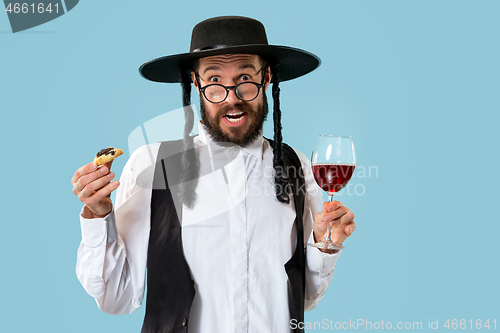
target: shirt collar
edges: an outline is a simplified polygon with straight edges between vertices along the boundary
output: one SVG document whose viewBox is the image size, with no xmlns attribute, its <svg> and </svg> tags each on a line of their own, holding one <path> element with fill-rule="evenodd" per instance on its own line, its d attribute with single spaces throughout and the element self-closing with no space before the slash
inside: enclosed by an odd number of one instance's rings
<svg viewBox="0 0 500 333">
<path fill-rule="evenodd" d="M 255 141 L 251 144 L 245 147 L 238 147 L 245 152 L 262 160 L 263 156 L 263 148 L 264 140 L 262 134 L 260 134 Z M 198 123 L 199 131 L 199 139 L 201 143 L 206 144 L 210 143 L 217 144 L 217 142 L 213 141 L 211 137 L 207 131 L 204 125 L 200 122 Z"/>
</svg>

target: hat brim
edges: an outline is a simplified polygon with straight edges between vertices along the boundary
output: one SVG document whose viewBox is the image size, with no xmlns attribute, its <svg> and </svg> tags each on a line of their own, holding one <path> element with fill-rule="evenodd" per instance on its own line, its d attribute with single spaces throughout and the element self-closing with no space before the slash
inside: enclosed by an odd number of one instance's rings
<svg viewBox="0 0 500 333">
<path fill-rule="evenodd" d="M 161 57 L 149 61 L 140 66 L 139 71 L 142 77 L 149 80 L 157 82 L 174 83 L 180 82 L 181 68 L 189 68 L 192 61 L 204 57 L 225 54 L 257 54 L 262 56 L 272 64 L 277 66 L 280 81 L 287 81 L 304 75 L 314 70 L 320 65 L 321 61 L 319 57 L 309 52 L 299 49 L 285 46 L 255 44 L 239 46 L 226 47 Z"/>
</svg>

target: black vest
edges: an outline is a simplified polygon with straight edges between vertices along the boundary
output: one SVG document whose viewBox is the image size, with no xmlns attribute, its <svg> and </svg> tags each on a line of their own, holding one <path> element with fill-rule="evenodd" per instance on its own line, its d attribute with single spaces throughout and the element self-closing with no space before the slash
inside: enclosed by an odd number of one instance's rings
<svg viewBox="0 0 500 333">
<path fill-rule="evenodd" d="M 147 258 L 147 288 L 146 311 L 141 333 L 182 333 L 188 332 L 189 314 L 195 293 L 194 282 L 191 277 L 190 270 L 183 253 L 180 221 L 174 204 L 176 193 L 171 193 L 167 180 L 173 178 L 164 170 L 182 170 L 180 158 L 184 144 L 180 141 L 161 142 L 158 154 L 154 175 L 151 203 L 151 225 Z M 305 252 L 303 230 L 303 214 L 305 195 L 305 185 L 300 160 L 292 148 L 284 144 L 284 155 L 290 167 L 289 176 L 292 181 L 293 195 L 296 212 L 295 222 L 297 238 L 296 248 L 292 257 L 284 266 L 289 279 L 288 292 L 290 319 L 295 319 L 297 323 L 304 321 L 305 269 Z M 298 328 L 290 331 L 294 333 L 304 332 Z M 273 140 L 266 139 L 272 144 Z"/>
</svg>

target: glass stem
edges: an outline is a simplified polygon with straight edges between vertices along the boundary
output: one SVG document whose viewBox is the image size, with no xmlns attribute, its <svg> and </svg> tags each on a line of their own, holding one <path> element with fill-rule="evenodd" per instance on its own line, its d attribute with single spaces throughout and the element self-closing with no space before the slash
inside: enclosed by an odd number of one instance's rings
<svg viewBox="0 0 500 333">
<path fill-rule="evenodd" d="M 331 237 L 331 229 L 330 222 L 328 222 L 327 225 L 327 231 L 324 236 L 323 242 L 332 242 Z M 328 193 L 329 199 L 330 204 L 333 200 L 333 193 L 332 195 L 329 191 Z"/>
</svg>

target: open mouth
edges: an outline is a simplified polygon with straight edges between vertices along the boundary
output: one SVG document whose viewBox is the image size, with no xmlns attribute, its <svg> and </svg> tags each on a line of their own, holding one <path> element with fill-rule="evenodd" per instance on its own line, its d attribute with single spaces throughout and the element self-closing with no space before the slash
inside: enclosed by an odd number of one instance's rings
<svg viewBox="0 0 500 333">
<path fill-rule="evenodd" d="M 242 120 L 245 114 L 245 112 L 241 111 L 239 112 L 229 113 L 224 116 L 229 122 L 234 123 L 238 122 Z"/>
</svg>

